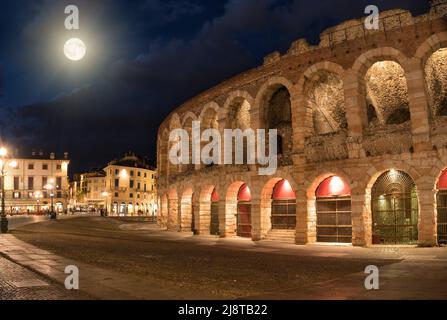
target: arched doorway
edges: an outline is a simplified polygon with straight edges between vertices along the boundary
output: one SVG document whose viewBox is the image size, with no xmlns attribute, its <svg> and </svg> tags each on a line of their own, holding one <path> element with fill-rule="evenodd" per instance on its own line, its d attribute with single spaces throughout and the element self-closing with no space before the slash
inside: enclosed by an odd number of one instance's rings
<svg viewBox="0 0 447 320">
<path fill-rule="evenodd" d="M 250 190 L 246 184 L 243 184 L 239 190 L 237 200 L 238 200 L 237 209 L 237 230 L 236 232 L 238 237 L 251 238 L 252 236 L 251 213 L 251 194 Z"/>
<path fill-rule="evenodd" d="M 438 244 L 447 244 L 447 168 L 442 174 L 438 181 L 437 188 L 437 226 Z"/>
<path fill-rule="evenodd" d="M 404 172 L 395 170 L 390 170 L 381 175 L 375 183 L 372 189 L 372 205 L 373 227 L 373 244 L 416 244 L 418 239 L 418 200 L 415 183 L 409 175 Z"/>
<path fill-rule="evenodd" d="M 210 230 L 210 234 L 213 235 L 220 235 L 219 222 L 219 196 L 216 190 L 217 189 L 214 189 L 211 195 L 211 215 Z"/>
<path fill-rule="evenodd" d="M 322 182 L 317 189 L 316 194 L 317 233 L 317 242 L 330 243 L 352 243 L 352 226 L 351 203 L 351 191 L 349 185 L 341 178 L 337 176 L 331 176 Z"/>
<path fill-rule="evenodd" d="M 296 196 L 289 182 L 285 179 L 278 182 L 275 186 L 273 190 L 272 198 L 271 221 L 272 229 L 277 230 L 295 230 L 296 226 Z"/>
</svg>

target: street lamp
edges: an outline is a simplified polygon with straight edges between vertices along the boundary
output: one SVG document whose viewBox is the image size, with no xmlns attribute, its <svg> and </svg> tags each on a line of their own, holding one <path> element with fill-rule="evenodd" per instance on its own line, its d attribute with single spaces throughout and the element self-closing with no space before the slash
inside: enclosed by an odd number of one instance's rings
<svg viewBox="0 0 447 320">
<path fill-rule="evenodd" d="M 7 173 L 7 167 L 13 168 L 17 168 L 17 162 L 13 160 L 8 160 L 7 158 L 8 152 L 6 148 L 2 147 L 0 149 L 0 165 L 1 187 L 1 214 L 0 229 L 1 233 L 8 233 L 8 221 L 6 216 L 5 205 L 5 180 Z"/>
<path fill-rule="evenodd" d="M 109 193 L 105 191 L 101 193 L 103 194 L 102 195 L 105 199 L 105 216 L 109 215 L 108 214 L 108 199 Z"/>
<path fill-rule="evenodd" d="M 54 220 L 58 217 L 57 216 L 54 210 L 54 190 L 55 188 L 54 183 L 54 179 L 50 179 L 50 183 L 48 183 L 45 187 L 46 190 L 50 191 L 51 204 L 50 217 L 53 221 Z"/>
<path fill-rule="evenodd" d="M 40 199 L 44 197 L 43 196 L 41 192 L 40 191 L 36 191 L 34 194 L 34 196 L 36 199 L 37 203 L 37 207 L 36 214 L 39 214 L 40 210 Z"/>
</svg>

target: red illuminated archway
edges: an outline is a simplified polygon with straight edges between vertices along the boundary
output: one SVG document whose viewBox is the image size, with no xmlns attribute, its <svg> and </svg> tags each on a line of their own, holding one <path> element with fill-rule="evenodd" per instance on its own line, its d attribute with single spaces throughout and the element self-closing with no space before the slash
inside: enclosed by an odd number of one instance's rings
<svg viewBox="0 0 447 320">
<path fill-rule="evenodd" d="M 243 184 L 239 190 L 237 200 L 238 198 L 237 215 L 237 235 L 241 237 L 248 238 L 252 238 L 251 211 L 251 192 L 249 188 L 246 184 Z"/>
<path fill-rule="evenodd" d="M 296 227 L 296 195 L 291 186 L 288 180 L 283 179 L 276 184 L 273 190 L 272 198 L 271 217 L 271 221 L 272 229 L 277 230 L 294 230 Z"/>
<path fill-rule="evenodd" d="M 442 172 L 442 173 L 438 181 L 437 186 L 437 228 L 438 244 L 443 244 L 447 243 L 447 169 Z"/>
<path fill-rule="evenodd" d="M 324 180 L 319 186 L 316 191 L 317 234 L 317 242 L 344 243 L 352 243 L 352 227 L 351 204 L 351 190 L 348 184 L 339 176 L 331 176 Z"/>
<path fill-rule="evenodd" d="M 351 196 L 351 190 L 348 184 L 341 178 L 337 176 L 331 176 L 323 181 L 319 186 L 316 192 L 317 198 L 328 197 L 336 197 Z"/>
<path fill-rule="evenodd" d="M 437 185 L 437 190 L 447 190 L 447 169 L 445 170 L 444 170 L 439 179 Z"/>
<path fill-rule="evenodd" d="M 220 235 L 219 224 L 219 196 L 215 187 L 211 195 L 211 211 L 210 230 L 210 234 L 212 235 L 216 235 L 216 236 Z"/>
</svg>

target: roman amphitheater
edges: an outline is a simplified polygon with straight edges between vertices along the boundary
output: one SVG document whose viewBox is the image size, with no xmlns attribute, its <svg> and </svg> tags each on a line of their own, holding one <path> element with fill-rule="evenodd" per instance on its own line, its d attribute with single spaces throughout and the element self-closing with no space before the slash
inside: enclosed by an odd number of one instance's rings
<svg viewBox="0 0 447 320">
<path fill-rule="evenodd" d="M 254 241 L 269 240 L 301 244 L 324 243 L 360 246 L 402 244 L 432 246 L 447 242 L 447 39 L 447 0 L 437 0 L 430 3 L 427 14 L 416 16 L 405 10 L 380 12 L 380 30 L 366 30 L 363 19 L 347 21 L 322 33 L 319 45 L 311 46 L 304 38 L 294 42 L 285 54 L 275 52 L 265 57 L 263 65 L 232 78 L 190 100 L 171 113 L 159 128 L 157 152 L 159 175 L 159 223 L 162 228 L 208 236 L 249 238 Z M 174 165 L 168 160 L 169 150 L 175 142 L 169 142 L 170 131 L 179 128 L 191 131 L 193 121 L 200 121 L 202 128 L 229 129 L 278 129 L 278 170 L 274 176 L 258 175 L 258 165 Z"/>
</svg>

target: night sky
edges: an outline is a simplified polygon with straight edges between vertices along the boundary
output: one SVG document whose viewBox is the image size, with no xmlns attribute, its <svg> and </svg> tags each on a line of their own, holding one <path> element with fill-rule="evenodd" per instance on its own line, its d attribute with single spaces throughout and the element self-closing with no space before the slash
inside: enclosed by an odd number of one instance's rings
<svg viewBox="0 0 447 320">
<path fill-rule="evenodd" d="M 72 161 L 70 168 L 71 173 L 103 165 L 130 150 L 155 160 L 157 128 L 166 116 L 184 101 L 229 77 L 261 64 L 264 56 L 274 50 L 286 51 L 294 40 L 305 36 L 312 44 L 317 44 L 319 32 L 347 19 L 363 17 L 365 6 L 375 4 L 382 10 L 397 8 L 409 9 L 415 14 L 424 13 L 428 7 L 426 0 L 294 0 L 209 0 L 205 1 L 127 0 L 87 0 L 83 1 L 33 0 L 16 1 L 2 1 L 0 11 L 0 65 L 2 76 L 3 95 L 0 99 L 0 133 L 7 144 L 24 152 L 42 149 L 47 152 L 69 152 Z M 80 62 L 71 62 L 63 55 L 63 45 L 67 39 L 78 36 L 87 44 L 87 57 Z M 66 31 L 64 8 L 70 4 L 78 5 L 80 12 L 80 31 Z"/>
</svg>

